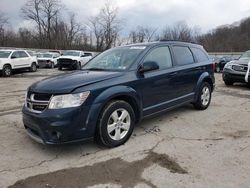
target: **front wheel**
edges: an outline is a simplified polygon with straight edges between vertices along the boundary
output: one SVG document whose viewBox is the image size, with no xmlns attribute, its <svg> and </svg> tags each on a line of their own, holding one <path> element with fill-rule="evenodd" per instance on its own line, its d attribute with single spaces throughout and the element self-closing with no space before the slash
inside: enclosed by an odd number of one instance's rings
<svg viewBox="0 0 250 188">
<path fill-rule="evenodd" d="M 2 75 L 3 77 L 7 77 L 11 76 L 12 72 L 11 66 L 9 65 L 4 65 L 2 71 Z"/>
<path fill-rule="evenodd" d="M 224 80 L 225 85 L 227 86 L 231 86 L 235 83 L 233 81 L 229 80 Z"/>
<path fill-rule="evenodd" d="M 51 69 L 53 69 L 55 68 L 54 62 L 51 62 L 51 67 L 50 65 Z"/>
<path fill-rule="evenodd" d="M 201 86 L 199 91 L 197 100 L 194 104 L 194 107 L 199 110 L 203 110 L 207 109 L 210 104 L 211 100 L 211 87 L 209 83 L 205 82 L 201 85 Z"/>
<path fill-rule="evenodd" d="M 32 63 L 30 68 L 30 72 L 36 72 L 37 70 L 37 68 L 36 63 Z"/>
<path fill-rule="evenodd" d="M 106 105 L 103 111 L 100 116 L 99 122 L 98 123 L 96 139 L 97 139 L 98 143 L 108 147 L 115 147 L 123 144 L 128 140 L 132 133 L 134 128 L 135 120 L 135 114 L 132 108 L 128 103 L 124 101 L 116 100 L 117 101 L 112 101 Z"/>
<path fill-rule="evenodd" d="M 76 70 L 80 70 L 81 68 L 81 62 L 77 62 L 76 65 Z"/>
<path fill-rule="evenodd" d="M 58 70 L 61 71 L 62 69 L 62 68 L 59 64 L 58 66 Z"/>
</svg>

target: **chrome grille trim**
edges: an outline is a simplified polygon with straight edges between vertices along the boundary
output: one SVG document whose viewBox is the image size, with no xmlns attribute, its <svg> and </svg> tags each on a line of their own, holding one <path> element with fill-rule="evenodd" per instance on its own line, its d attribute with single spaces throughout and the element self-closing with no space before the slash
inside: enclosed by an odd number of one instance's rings
<svg viewBox="0 0 250 188">
<path fill-rule="evenodd" d="M 27 97 L 25 103 L 26 108 L 30 111 L 36 113 L 41 113 L 48 108 L 48 107 L 50 100 L 35 100 L 35 95 L 40 95 L 35 93 L 30 93 Z M 35 109 L 37 108 L 41 108 L 42 106 L 42 109 L 40 110 Z M 51 100 L 52 96 L 52 94 L 50 97 Z"/>
</svg>

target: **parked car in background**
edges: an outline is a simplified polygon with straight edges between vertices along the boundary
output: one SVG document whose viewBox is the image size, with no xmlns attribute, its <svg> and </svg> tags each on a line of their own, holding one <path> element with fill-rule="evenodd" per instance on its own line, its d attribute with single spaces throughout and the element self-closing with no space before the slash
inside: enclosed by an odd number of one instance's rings
<svg viewBox="0 0 250 188">
<path fill-rule="evenodd" d="M 118 146 L 126 142 L 132 134 L 135 124 L 139 123 L 142 119 L 180 106 L 185 104 L 192 103 L 196 109 L 203 110 L 207 109 L 210 103 L 214 86 L 214 66 L 202 46 L 188 43 L 170 41 L 168 42 L 158 42 L 143 44 L 137 44 L 114 48 L 106 51 L 97 56 L 87 63 L 81 71 L 60 75 L 35 83 L 28 88 L 26 100 L 23 110 L 23 122 L 29 136 L 40 143 L 53 144 L 65 143 L 91 139 L 96 139 L 99 143 L 109 147 L 113 147 Z"/>
<path fill-rule="evenodd" d="M 0 71 L 2 75 L 2 76 L 7 77 L 11 75 L 13 71 L 13 70 L 22 69 L 28 69 L 32 72 L 35 72 L 37 69 L 37 58 L 34 56 L 29 55 L 29 54 L 27 51 L 23 50 L 0 50 Z"/>
<path fill-rule="evenodd" d="M 216 59 L 215 64 L 215 72 L 221 72 L 223 69 L 226 63 L 227 63 L 233 60 L 233 58 L 228 56 L 226 56 Z"/>
<path fill-rule="evenodd" d="M 27 53 L 32 57 L 37 57 L 36 52 L 34 51 L 28 50 Z"/>
<path fill-rule="evenodd" d="M 62 55 L 62 51 L 60 50 L 51 50 L 48 52 L 55 53 L 56 53 L 60 55 L 61 56 Z"/>
<path fill-rule="evenodd" d="M 236 82 L 246 83 L 250 84 L 249 74 L 250 64 L 250 51 L 246 51 L 238 60 L 234 60 L 226 64 L 223 70 L 223 80 L 226 85 L 232 85 Z"/>
<path fill-rule="evenodd" d="M 51 68 L 55 68 L 53 67 L 57 66 L 57 61 L 60 56 L 60 54 L 56 53 L 46 52 L 48 53 L 43 53 L 38 56 L 37 59 L 39 67 L 40 68 L 47 68 L 45 67 Z"/>
<path fill-rule="evenodd" d="M 84 51 L 66 50 L 68 51 L 64 51 L 62 56 L 58 58 L 58 70 L 62 70 L 62 68 L 78 69 L 76 70 L 78 70 L 84 65 L 91 59 L 93 58 L 92 53 L 82 52 Z"/>
</svg>

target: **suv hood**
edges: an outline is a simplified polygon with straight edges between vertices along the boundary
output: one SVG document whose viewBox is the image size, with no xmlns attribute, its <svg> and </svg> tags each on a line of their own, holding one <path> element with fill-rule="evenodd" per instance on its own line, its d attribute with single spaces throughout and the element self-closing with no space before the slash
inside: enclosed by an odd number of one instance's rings
<svg viewBox="0 0 250 188">
<path fill-rule="evenodd" d="M 249 61 L 250 60 L 234 60 L 229 63 L 235 64 L 248 65 Z"/>
<path fill-rule="evenodd" d="M 66 93 L 70 93 L 77 88 L 85 86 L 91 84 L 99 82 L 116 77 L 118 77 L 122 75 L 122 73 L 120 72 L 97 71 L 96 71 L 75 71 L 77 72 L 63 74 L 56 76 L 51 77 L 37 82 L 30 86 L 29 90 L 33 92 L 42 93 L 62 94 Z"/>
<path fill-rule="evenodd" d="M 37 58 L 37 60 L 52 60 L 54 58 L 46 58 L 42 57 L 44 58 Z"/>
<path fill-rule="evenodd" d="M 78 56 L 62 56 L 58 59 L 68 59 L 75 60 L 79 60 L 81 58 Z"/>
</svg>

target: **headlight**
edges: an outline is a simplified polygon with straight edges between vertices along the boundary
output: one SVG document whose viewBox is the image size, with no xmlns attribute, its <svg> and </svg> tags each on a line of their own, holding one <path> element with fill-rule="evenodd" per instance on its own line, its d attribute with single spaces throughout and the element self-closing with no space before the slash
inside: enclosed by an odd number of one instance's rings
<svg viewBox="0 0 250 188">
<path fill-rule="evenodd" d="M 232 65 L 229 61 L 229 63 L 225 64 L 224 68 L 231 69 L 232 69 Z"/>
<path fill-rule="evenodd" d="M 88 91 L 86 92 L 74 94 L 60 95 L 53 96 L 49 104 L 49 109 L 59 109 L 64 108 L 77 107 L 84 103 L 88 96 L 89 96 L 90 92 Z"/>
</svg>

